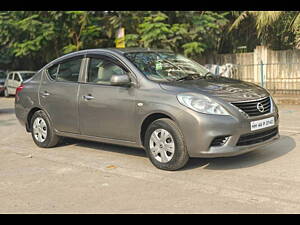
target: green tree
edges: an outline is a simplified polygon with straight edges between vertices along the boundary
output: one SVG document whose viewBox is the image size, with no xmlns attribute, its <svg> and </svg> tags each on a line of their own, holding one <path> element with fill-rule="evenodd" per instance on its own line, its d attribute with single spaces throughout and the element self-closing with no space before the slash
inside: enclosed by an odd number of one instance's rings
<svg viewBox="0 0 300 225">
<path fill-rule="evenodd" d="M 48 23 L 39 19 L 42 15 L 37 12 L 18 11 L 16 12 L 1 12 L 0 17 L 0 40 L 3 44 L 0 52 L 4 54 L 6 58 L 12 61 L 19 59 L 23 59 L 26 64 L 32 67 L 34 64 L 33 62 L 41 49 L 43 49 L 46 43 L 54 37 L 53 27 L 51 23 Z M 44 54 L 46 59 L 48 54 Z"/>
<path fill-rule="evenodd" d="M 1 49 L 0 64 L 12 68 L 20 68 L 37 69 L 53 59 L 70 52 L 90 48 L 102 48 L 115 46 L 115 34 L 119 27 L 125 27 L 127 47 L 145 47 L 165 49 L 170 49 L 184 54 L 196 58 L 207 51 L 218 51 L 222 39 L 221 35 L 228 20 L 226 17 L 227 12 L 193 11 L 186 12 L 182 11 L 69 11 L 6 11 L 0 12 L 0 37 Z"/>
<path fill-rule="evenodd" d="M 121 27 L 125 27 L 125 35 L 126 47 L 139 47 L 169 49 L 197 59 L 206 54 L 215 53 L 233 53 L 238 46 L 246 45 L 249 51 L 254 49 L 256 45 L 265 43 L 274 49 L 288 49 L 296 46 L 300 47 L 300 17 L 298 11 L 279 11 L 275 12 L 269 11 L 246 11 L 242 12 L 206 11 L 0 11 L 0 67 L 12 69 L 38 69 L 50 61 L 67 53 L 83 49 L 115 47 L 116 32 Z"/>
<path fill-rule="evenodd" d="M 255 28 L 257 32 L 257 37 L 262 45 L 266 45 L 276 50 L 287 49 L 295 47 L 300 47 L 300 15 L 299 11 L 245 11 L 240 13 L 231 26 L 229 31 L 239 28 L 243 22 L 252 20 L 252 24 Z"/>
<path fill-rule="evenodd" d="M 126 30 L 126 45 L 130 47 L 136 46 L 149 48 L 162 48 L 174 50 L 174 51 L 183 53 L 188 56 L 195 57 L 199 57 L 200 54 L 206 51 L 218 51 L 219 44 L 221 40 L 220 35 L 224 26 L 229 22 L 226 18 L 227 12 L 212 12 L 208 11 L 204 12 L 197 12 L 191 11 L 187 12 L 181 11 L 149 11 L 142 14 L 138 13 L 139 19 L 133 20 L 130 22 L 137 22 L 138 26 L 132 26 L 133 23 L 127 29 L 126 22 L 124 24 L 124 18 L 122 23 Z M 121 20 L 125 17 L 120 12 L 119 20 L 115 19 L 117 21 L 121 24 Z"/>
</svg>

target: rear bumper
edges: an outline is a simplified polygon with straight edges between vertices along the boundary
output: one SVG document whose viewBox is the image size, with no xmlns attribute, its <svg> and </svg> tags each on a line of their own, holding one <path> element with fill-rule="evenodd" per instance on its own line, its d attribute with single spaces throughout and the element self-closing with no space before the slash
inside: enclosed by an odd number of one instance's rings
<svg viewBox="0 0 300 225">
<path fill-rule="evenodd" d="M 23 106 L 24 105 L 20 103 L 20 100 L 15 99 L 15 113 L 16 117 L 22 126 L 25 126 L 27 133 L 29 130 L 27 122 L 27 117 L 29 112 L 29 108 L 27 109 Z"/>
</svg>

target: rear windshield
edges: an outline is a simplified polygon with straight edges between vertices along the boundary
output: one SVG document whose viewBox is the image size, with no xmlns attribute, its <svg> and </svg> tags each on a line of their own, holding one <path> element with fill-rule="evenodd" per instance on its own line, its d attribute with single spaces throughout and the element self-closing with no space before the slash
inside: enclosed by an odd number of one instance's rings
<svg viewBox="0 0 300 225">
<path fill-rule="evenodd" d="M 34 72 L 29 72 L 27 73 L 21 73 L 22 78 L 24 81 L 29 79 L 36 73 Z"/>
</svg>

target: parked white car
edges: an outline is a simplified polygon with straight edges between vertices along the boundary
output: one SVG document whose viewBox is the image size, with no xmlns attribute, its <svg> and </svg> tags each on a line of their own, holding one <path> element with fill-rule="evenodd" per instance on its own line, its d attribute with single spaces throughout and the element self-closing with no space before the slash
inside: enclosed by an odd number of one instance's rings
<svg viewBox="0 0 300 225">
<path fill-rule="evenodd" d="M 5 81 L 4 88 L 5 86 L 4 94 L 6 97 L 10 95 L 15 95 L 15 94 L 17 87 L 21 85 L 22 83 L 23 82 L 31 78 L 36 72 L 34 71 L 12 71 L 10 72 L 9 72 Z"/>
</svg>

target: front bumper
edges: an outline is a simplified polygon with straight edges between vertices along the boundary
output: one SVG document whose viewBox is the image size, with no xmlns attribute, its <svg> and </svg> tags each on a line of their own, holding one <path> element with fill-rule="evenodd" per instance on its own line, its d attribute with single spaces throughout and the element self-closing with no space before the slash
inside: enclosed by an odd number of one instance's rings
<svg viewBox="0 0 300 225">
<path fill-rule="evenodd" d="M 238 115 L 228 116 L 201 114 L 194 112 L 190 112 L 188 116 L 182 114 L 182 118 L 177 121 L 183 121 L 179 125 L 183 133 L 189 155 L 191 157 L 211 158 L 220 157 L 236 156 L 256 149 L 271 143 L 280 138 L 278 132 L 266 140 L 256 143 L 247 145 L 239 146 L 237 144 L 242 135 L 252 134 L 256 134 L 261 132 L 268 133 L 268 131 L 278 127 L 279 119 L 277 108 L 275 112 L 266 114 L 258 117 L 248 118 L 244 117 L 242 114 Z M 272 126 L 254 131 L 251 131 L 250 122 L 252 121 L 264 119 L 270 117 L 274 117 L 276 123 Z M 225 144 L 218 146 L 212 146 L 212 143 L 215 138 L 221 136 L 229 136 Z"/>
<path fill-rule="evenodd" d="M 266 145 L 270 144 L 279 139 L 280 136 L 278 132 L 275 136 L 267 140 L 256 144 L 252 144 L 247 146 L 234 146 L 226 145 L 218 147 L 210 147 L 208 151 L 201 151 L 198 157 L 208 158 L 223 157 L 227 157 L 240 155 L 254 150 L 262 147 Z"/>
</svg>

